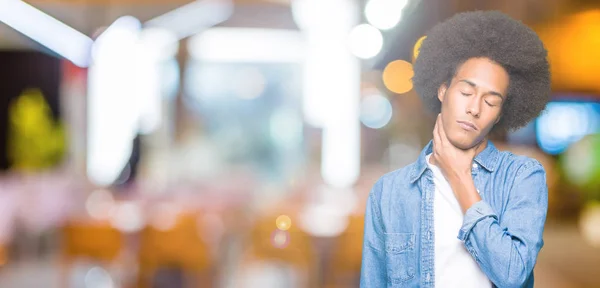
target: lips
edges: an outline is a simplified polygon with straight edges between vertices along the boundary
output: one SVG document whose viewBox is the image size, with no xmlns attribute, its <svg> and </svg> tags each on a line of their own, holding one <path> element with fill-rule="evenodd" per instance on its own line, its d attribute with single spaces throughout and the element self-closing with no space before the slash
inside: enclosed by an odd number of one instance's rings
<svg viewBox="0 0 600 288">
<path fill-rule="evenodd" d="M 457 122 L 463 129 L 468 130 L 477 131 L 478 129 L 476 125 L 471 122 L 467 121 L 457 121 Z"/>
</svg>

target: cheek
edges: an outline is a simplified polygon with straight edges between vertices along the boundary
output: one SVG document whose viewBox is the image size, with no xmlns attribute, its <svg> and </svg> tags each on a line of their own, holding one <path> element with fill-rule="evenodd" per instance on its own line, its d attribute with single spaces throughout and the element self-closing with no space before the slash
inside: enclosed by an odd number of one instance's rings
<svg viewBox="0 0 600 288">
<path fill-rule="evenodd" d="M 446 100 L 448 101 L 444 101 L 443 106 L 446 106 L 446 110 L 450 110 L 449 112 L 456 114 L 457 113 L 464 113 L 466 112 L 466 108 L 469 104 L 469 98 L 464 96 L 459 92 L 455 92 L 453 91 L 447 95 Z"/>
<path fill-rule="evenodd" d="M 443 114 L 448 114 L 452 113 L 453 105 L 453 101 L 451 96 L 449 92 L 448 94 L 445 95 L 444 101 L 442 101 L 441 106 L 441 112 L 443 112 Z"/>
<path fill-rule="evenodd" d="M 491 111 L 490 114 L 491 114 L 489 118 L 486 119 L 486 121 L 483 121 L 484 127 L 484 129 L 486 133 L 492 130 L 492 129 L 496 124 L 499 118 L 499 113 L 496 112 L 498 111 Z"/>
</svg>

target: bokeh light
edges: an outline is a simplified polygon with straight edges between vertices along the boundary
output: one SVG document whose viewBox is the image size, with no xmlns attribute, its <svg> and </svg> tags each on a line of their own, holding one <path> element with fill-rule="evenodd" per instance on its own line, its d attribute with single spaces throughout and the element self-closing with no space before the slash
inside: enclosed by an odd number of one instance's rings
<svg viewBox="0 0 600 288">
<path fill-rule="evenodd" d="M 539 147 L 546 153 L 555 155 L 563 152 L 570 145 L 587 135 L 598 131 L 600 127 L 600 104 L 596 103 L 556 102 L 552 102 L 547 104 L 545 112 L 536 120 L 536 131 Z"/>
<path fill-rule="evenodd" d="M 86 288 L 111 288 L 115 287 L 113 280 L 110 274 L 104 269 L 100 267 L 92 267 L 86 274 L 84 280 Z"/>
<path fill-rule="evenodd" d="M 277 229 L 272 233 L 272 235 L 271 240 L 274 247 L 281 249 L 282 249 L 286 248 L 289 244 L 291 239 L 290 240 L 290 235 L 288 231 L 284 231 Z"/>
<path fill-rule="evenodd" d="M 400 22 L 402 15 L 402 10 L 406 5 L 408 1 L 406 0 L 370 0 L 365 7 L 365 16 L 368 22 L 375 27 L 382 30 L 386 30 L 390 29 L 394 27 Z"/>
<path fill-rule="evenodd" d="M 551 64 L 550 66 L 552 89 L 555 91 L 590 91 L 596 93 L 600 92 L 600 81 L 598 81 L 597 71 L 600 69 L 600 57 L 595 57 L 600 47 L 600 42 L 598 36 L 600 33 L 600 9 L 587 9 L 573 14 L 565 13 L 560 18 L 542 22 L 534 28 L 540 37 L 548 51 L 548 59 Z"/>
<path fill-rule="evenodd" d="M 361 108 L 360 119 L 363 124 L 367 127 L 374 129 L 379 129 L 383 127 L 389 123 L 392 117 L 392 106 L 389 100 L 385 97 L 380 94 L 372 94 L 364 97 L 361 103 Z"/>
<path fill-rule="evenodd" d="M 582 211 L 580 217 L 580 230 L 583 237 L 586 242 L 591 246 L 596 248 L 600 248 L 600 202 L 595 201 L 587 204 Z"/>
<path fill-rule="evenodd" d="M 286 231 L 290 228 L 292 224 L 291 219 L 289 216 L 285 215 L 281 215 L 277 217 L 276 221 L 276 225 L 279 230 Z"/>
<path fill-rule="evenodd" d="M 420 51 L 421 46 L 426 37 L 427 36 L 423 36 L 417 40 L 413 48 L 413 53 L 412 58 L 413 56 L 413 62 L 416 61 L 417 58 Z"/>
<path fill-rule="evenodd" d="M 144 220 L 141 208 L 139 203 L 131 201 L 126 201 L 117 204 L 116 211 L 111 219 L 111 225 L 116 228 L 126 233 L 133 233 L 138 231 L 145 225 Z"/>
<path fill-rule="evenodd" d="M 302 230 L 316 237 L 334 237 L 338 236 L 347 228 L 349 221 L 348 213 L 343 213 L 338 209 L 337 205 L 317 203 L 315 204 L 308 204 L 303 210 L 300 216 L 300 226 Z"/>
<path fill-rule="evenodd" d="M 351 52 L 357 57 L 363 59 L 369 59 L 377 55 L 381 51 L 383 44 L 383 37 L 380 31 L 376 28 L 368 24 L 361 24 L 354 27 L 350 33 L 349 38 L 349 47 Z"/>
<path fill-rule="evenodd" d="M 571 183 L 582 189 L 585 193 L 600 195 L 599 191 L 600 189 L 600 134 L 595 134 L 586 136 L 569 147 L 564 154 L 562 154 L 560 159 L 565 176 Z M 593 199 L 595 195 L 589 195 Z"/>
<path fill-rule="evenodd" d="M 93 191 L 87 198 L 85 204 L 86 210 L 91 217 L 98 220 L 104 220 L 109 219 L 115 210 L 114 200 L 112 194 L 108 190 L 101 189 Z"/>
<path fill-rule="evenodd" d="M 382 75 L 384 84 L 386 88 L 395 93 L 400 94 L 405 93 L 409 91 L 413 88 L 412 79 L 414 73 L 413 69 L 412 64 L 406 61 L 402 60 L 396 60 L 389 63 L 385 68 Z"/>
<path fill-rule="evenodd" d="M 335 237 L 340 235 L 349 226 L 349 218 L 358 204 L 358 199 L 353 189 L 347 188 L 337 188 L 326 185 L 322 185 L 317 188 L 312 199 L 304 204 L 301 211 L 297 222 L 299 227 L 307 233 L 316 237 Z"/>
<path fill-rule="evenodd" d="M 338 0 L 330 0 L 326 1 L 318 0 L 295 0 L 291 1 L 287 0 L 285 3 L 291 4 L 291 10 L 293 19 L 296 24 L 301 30 L 310 31 L 340 31 L 351 25 L 355 20 L 356 6 L 354 1 Z"/>
<path fill-rule="evenodd" d="M 171 229 L 176 225 L 178 217 L 181 211 L 180 207 L 174 203 L 165 202 L 157 205 L 154 211 L 150 215 L 150 225 L 156 229 L 160 231 L 167 231 Z"/>
</svg>

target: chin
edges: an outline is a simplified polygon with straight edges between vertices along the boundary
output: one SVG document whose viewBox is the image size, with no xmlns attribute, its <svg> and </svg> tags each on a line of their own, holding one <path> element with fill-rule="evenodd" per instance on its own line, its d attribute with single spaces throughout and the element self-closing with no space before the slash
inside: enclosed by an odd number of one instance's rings
<svg viewBox="0 0 600 288">
<path fill-rule="evenodd" d="M 453 136 L 448 135 L 448 139 L 451 144 L 456 147 L 462 150 L 467 150 L 472 148 L 477 145 L 480 141 L 479 142 L 479 137 L 475 137 L 468 135 L 463 134 L 461 135 L 451 135 Z"/>
</svg>

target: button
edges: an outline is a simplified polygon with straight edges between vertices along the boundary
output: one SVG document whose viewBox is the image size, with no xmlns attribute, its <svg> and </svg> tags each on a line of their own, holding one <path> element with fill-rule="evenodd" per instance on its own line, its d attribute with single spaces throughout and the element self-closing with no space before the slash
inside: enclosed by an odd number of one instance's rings
<svg viewBox="0 0 600 288">
<path fill-rule="evenodd" d="M 474 163 L 472 165 L 473 168 L 478 168 L 478 164 Z"/>
<path fill-rule="evenodd" d="M 428 273 L 426 275 L 426 281 L 430 281 L 431 279 L 431 275 L 432 274 Z"/>
</svg>

